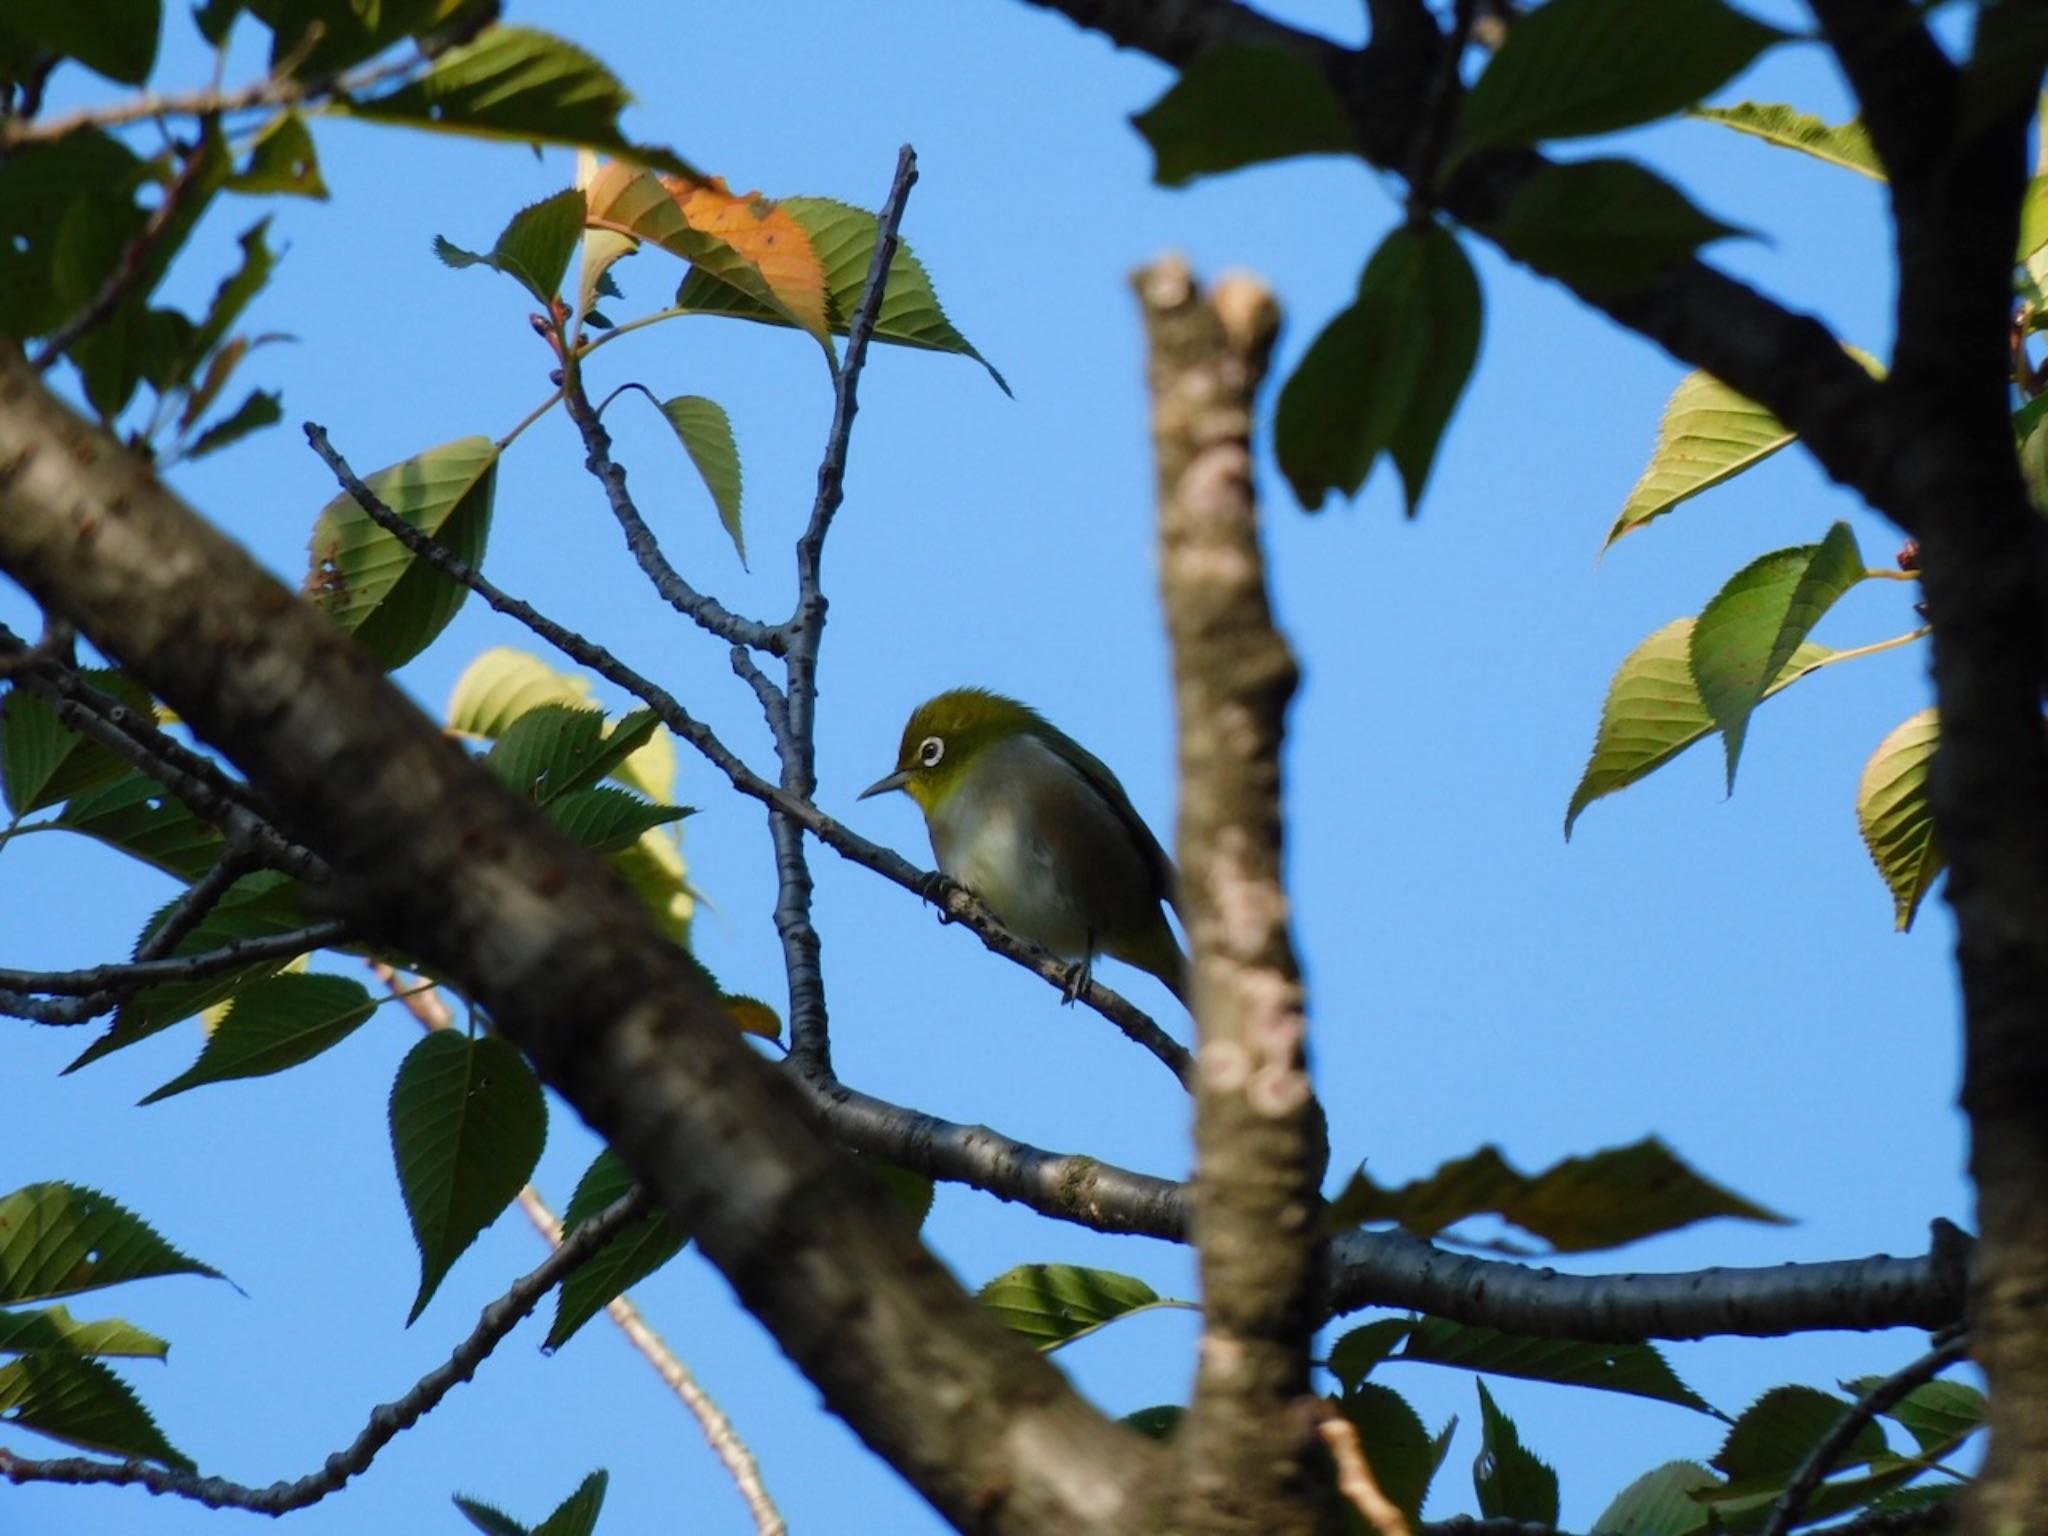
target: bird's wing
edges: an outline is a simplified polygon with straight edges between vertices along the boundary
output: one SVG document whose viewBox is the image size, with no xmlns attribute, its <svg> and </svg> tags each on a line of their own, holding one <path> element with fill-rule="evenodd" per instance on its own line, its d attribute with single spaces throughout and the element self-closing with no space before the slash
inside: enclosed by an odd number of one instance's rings
<svg viewBox="0 0 2048 1536">
<path fill-rule="evenodd" d="M 1177 872 L 1172 862 L 1108 766 L 1059 729 L 1042 722 L 1041 739 L 1090 784 L 1107 801 L 1130 832 L 1157 887 L 1159 897 L 1179 912 Z"/>
</svg>

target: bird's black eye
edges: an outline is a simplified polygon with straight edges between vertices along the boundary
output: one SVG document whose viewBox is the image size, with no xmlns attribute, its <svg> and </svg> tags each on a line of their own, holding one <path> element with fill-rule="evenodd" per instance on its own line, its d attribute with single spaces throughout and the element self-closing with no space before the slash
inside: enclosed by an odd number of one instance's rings
<svg viewBox="0 0 2048 1536">
<path fill-rule="evenodd" d="M 945 750 L 945 745 L 941 737 L 928 735 L 920 744 L 917 755 L 919 763 L 926 768 L 934 767 L 942 760 Z"/>
</svg>

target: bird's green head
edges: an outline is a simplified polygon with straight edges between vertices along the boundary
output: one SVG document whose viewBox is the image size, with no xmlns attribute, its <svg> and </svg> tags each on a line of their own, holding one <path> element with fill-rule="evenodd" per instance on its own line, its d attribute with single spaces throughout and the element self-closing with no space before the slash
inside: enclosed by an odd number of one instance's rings
<svg viewBox="0 0 2048 1536">
<path fill-rule="evenodd" d="M 859 799 L 899 789 L 907 793 L 927 812 L 944 801 L 981 752 L 1017 735 L 1045 731 L 1045 722 L 1037 712 L 1014 700 L 982 689 L 964 688 L 945 692 L 918 706 L 904 727 L 895 770 L 863 791 Z"/>
</svg>

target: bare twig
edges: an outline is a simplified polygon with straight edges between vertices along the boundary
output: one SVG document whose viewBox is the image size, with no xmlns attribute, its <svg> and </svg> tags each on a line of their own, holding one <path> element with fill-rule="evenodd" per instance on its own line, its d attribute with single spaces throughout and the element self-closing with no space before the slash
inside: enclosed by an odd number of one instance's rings
<svg viewBox="0 0 2048 1536">
<path fill-rule="evenodd" d="M 1969 1334 L 1959 1331 L 1916 1360 L 1884 1379 L 1850 1406 L 1822 1440 L 1810 1451 L 1773 1507 L 1759 1536 L 1782 1536 L 1798 1523 L 1808 1502 L 1868 1423 L 1911 1393 L 1969 1355 Z"/>
<path fill-rule="evenodd" d="M 257 1487 L 134 1461 L 113 1463 L 82 1457 L 33 1461 L 0 1449 L 0 1475 L 15 1483 L 140 1485 L 151 1492 L 182 1497 L 213 1508 L 239 1508 L 275 1516 L 307 1507 L 339 1490 L 350 1479 L 364 1472 L 388 1443 L 437 1406 L 453 1387 L 469 1379 L 508 1333 L 534 1309 L 544 1295 L 589 1260 L 618 1232 L 643 1216 L 649 1206 L 637 1190 L 578 1227 L 546 1260 L 482 1310 L 478 1323 L 446 1360 L 395 1400 L 373 1409 L 363 1430 L 349 1445 L 327 1457 L 318 1470 L 294 1480 Z"/>
<path fill-rule="evenodd" d="M 86 997 L 99 992 L 129 992 L 168 982 L 201 980 L 263 960 L 288 959 L 347 939 L 349 928 L 341 920 L 328 920 L 285 933 L 240 939 L 219 948 L 184 957 L 147 959 L 68 972 L 44 973 L 0 969 L 0 986 L 45 994 Z"/>
<path fill-rule="evenodd" d="M 621 1292 L 609 1301 L 605 1311 L 627 1340 L 692 1414 L 710 1447 L 732 1479 L 755 1522 L 757 1536 L 785 1536 L 786 1524 L 762 1481 L 754 1457 L 716 1401 L 697 1382 L 693 1374 L 645 1319 L 631 1299 Z M 378 962 L 371 968 L 394 997 L 431 1033 L 456 1028 L 452 1013 L 434 988 L 410 989 L 391 966 Z M 561 1223 L 534 1185 L 526 1184 L 515 1198 L 521 1210 L 551 1248 L 559 1248 L 564 1240 Z"/>
<path fill-rule="evenodd" d="M 206 918 L 226 893 L 250 869 L 250 860 L 230 848 L 213 866 L 178 897 L 155 932 L 136 949 L 135 962 L 148 962 L 163 959 Z"/>
<path fill-rule="evenodd" d="M 783 789 L 807 801 L 816 788 L 814 736 L 817 664 L 827 606 L 820 581 L 823 545 L 841 501 L 852 427 L 858 408 L 857 390 L 869 343 L 878 321 L 909 191 L 917 179 L 915 152 L 907 143 L 900 150 L 891 187 L 878 218 L 876 240 L 863 290 L 849 324 L 846 349 L 835 380 L 833 414 L 817 476 L 817 489 L 811 517 L 796 546 L 797 598 L 793 614 L 780 632 L 786 643 L 785 728 L 776 734 Z M 812 883 L 798 822 L 783 812 L 771 811 L 770 821 L 779 881 L 774 917 L 782 944 L 789 991 L 791 1063 L 802 1074 L 831 1077 L 829 1032 L 818 936 L 811 919 Z"/>
<path fill-rule="evenodd" d="M 1337 1490 L 1380 1536 L 1410 1536 L 1410 1527 L 1405 1515 L 1384 1493 L 1373 1474 L 1355 1426 L 1333 1405 L 1327 1405 L 1317 1427 L 1335 1465 Z"/>
</svg>

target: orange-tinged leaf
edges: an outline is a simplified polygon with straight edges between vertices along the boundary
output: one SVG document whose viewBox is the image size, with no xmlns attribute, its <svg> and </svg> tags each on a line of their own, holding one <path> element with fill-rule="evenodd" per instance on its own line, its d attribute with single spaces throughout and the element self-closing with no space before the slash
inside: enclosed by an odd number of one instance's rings
<svg viewBox="0 0 2048 1536">
<path fill-rule="evenodd" d="M 732 194 L 721 177 L 698 181 L 671 177 L 662 179 L 692 229 L 715 238 L 745 257 L 758 269 L 781 304 L 803 329 L 827 345 L 827 283 L 824 267 L 805 230 L 780 206 L 756 193 Z"/>
</svg>

